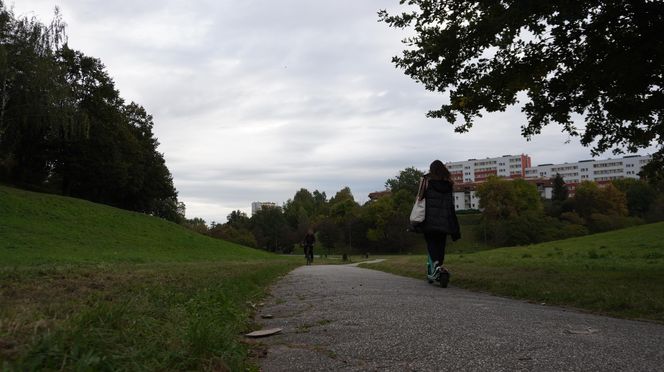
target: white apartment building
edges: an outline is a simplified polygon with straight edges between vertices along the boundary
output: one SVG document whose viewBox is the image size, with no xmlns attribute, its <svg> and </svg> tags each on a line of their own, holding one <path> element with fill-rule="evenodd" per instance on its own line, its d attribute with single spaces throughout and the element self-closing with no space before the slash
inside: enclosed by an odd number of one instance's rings
<svg viewBox="0 0 664 372">
<path fill-rule="evenodd" d="M 638 179 L 642 167 L 651 160 L 651 156 L 630 155 L 619 159 L 589 160 L 583 160 L 575 163 L 553 164 L 542 164 L 534 167 L 530 167 L 525 170 L 525 179 L 545 178 L 549 179 L 554 177 L 559 173 L 562 177 L 566 184 L 573 186 L 584 181 L 593 181 L 599 183 L 605 183 L 616 179 L 631 178 Z"/>
<path fill-rule="evenodd" d="M 525 172 L 527 168 L 531 167 L 531 160 L 528 155 L 522 154 L 520 155 L 504 155 L 499 157 L 480 159 L 469 159 L 465 161 L 451 162 L 447 163 L 446 166 L 450 172 L 455 183 L 471 183 L 484 181 L 490 176 L 496 176 L 506 178 L 514 178 L 525 177 Z"/>
<path fill-rule="evenodd" d="M 251 207 L 252 212 L 252 216 L 256 214 L 255 213 L 264 208 L 272 208 L 277 207 L 276 203 L 272 202 L 252 202 Z"/>
<path fill-rule="evenodd" d="M 529 166 L 524 168 L 523 179 L 536 185 L 541 196 L 546 199 L 551 199 L 553 189 L 551 179 L 558 174 L 562 176 L 572 196 L 577 185 L 584 181 L 592 181 L 601 185 L 617 179 L 631 178 L 638 179 L 641 168 L 651 160 L 651 156 L 630 155 L 619 159 L 585 160 L 573 163 L 555 164 L 543 164 L 533 167 Z M 448 168 L 452 173 L 452 165 L 458 173 L 459 168 L 464 168 L 463 181 L 458 176 L 454 178 L 455 184 L 454 197 L 456 210 L 479 209 L 479 199 L 475 193 L 477 184 L 483 182 L 489 174 L 507 178 L 518 178 L 522 176 L 516 172 L 516 164 L 530 163 L 530 158 L 526 155 L 521 155 L 521 159 L 517 156 L 505 156 L 501 158 L 492 158 L 481 161 L 471 159 L 465 162 L 449 163 Z M 501 164 L 511 164 L 515 166 L 510 173 L 506 173 L 506 168 L 501 168 Z M 491 167 L 496 166 L 496 172 L 491 171 L 487 176 L 484 170 L 487 166 Z"/>
<path fill-rule="evenodd" d="M 455 209 L 458 211 L 465 210 L 470 210 L 472 209 L 479 210 L 479 198 L 476 194 L 475 187 L 461 188 L 455 187 L 454 194 Z"/>
<path fill-rule="evenodd" d="M 584 181 L 593 181 L 601 184 L 605 184 L 613 180 L 627 178 L 638 179 L 641 168 L 651 160 L 651 156 L 630 155 L 619 159 L 584 160 L 573 163 L 531 165 L 531 158 L 527 155 L 521 154 L 482 159 L 469 159 L 465 161 L 450 162 L 446 164 L 454 182 L 454 198 L 456 210 L 462 210 L 479 209 L 479 198 L 476 194 L 476 188 L 490 176 L 494 176 L 510 179 L 522 178 L 536 186 L 542 198 L 551 199 L 553 191 L 552 178 L 560 174 L 567 185 L 570 195 L 574 194 L 576 185 Z M 370 193 L 369 199 L 374 200 L 384 195 L 388 195 L 389 191 Z"/>
</svg>

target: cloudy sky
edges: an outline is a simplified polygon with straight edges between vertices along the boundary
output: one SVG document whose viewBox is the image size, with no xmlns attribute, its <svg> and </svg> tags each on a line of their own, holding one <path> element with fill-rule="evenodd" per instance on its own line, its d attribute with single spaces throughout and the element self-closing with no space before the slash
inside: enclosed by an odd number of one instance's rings
<svg viewBox="0 0 664 372">
<path fill-rule="evenodd" d="M 531 155 L 534 164 L 567 162 L 590 158 L 590 151 L 560 132 L 559 127 L 551 126 L 529 143 L 520 136 L 520 127 L 526 120 L 517 107 L 504 113 L 486 114 L 469 134 L 456 134 L 447 122 L 425 118 L 426 110 L 439 107 L 444 97 L 429 93 L 393 66 L 389 59 L 400 52 L 403 33 L 376 21 L 378 9 L 399 9 L 398 0 L 346 0 L 324 1 L 298 0 L 21 0 L 13 5 L 18 16 L 34 16 L 47 23 L 58 5 L 68 26 L 69 45 L 103 61 L 124 99 L 142 104 L 155 118 L 155 131 L 189 218 L 202 217 L 208 222 L 223 222 L 233 209 L 250 213 L 251 201 L 271 201 L 282 204 L 301 188 L 324 191 L 330 197 L 347 185 L 360 203 L 368 200 L 367 193 L 383 189 L 385 181 L 410 165 L 425 170 L 433 159 L 452 161 L 523 153 Z"/>
</svg>

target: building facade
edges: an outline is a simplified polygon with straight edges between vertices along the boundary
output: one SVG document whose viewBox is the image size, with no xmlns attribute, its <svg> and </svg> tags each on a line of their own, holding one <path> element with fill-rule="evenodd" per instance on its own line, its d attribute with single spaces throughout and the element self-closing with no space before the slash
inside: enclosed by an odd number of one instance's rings
<svg viewBox="0 0 664 372">
<path fill-rule="evenodd" d="M 456 210 L 479 210 L 479 199 L 476 194 L 477 186 L 492 176 L 509 179 L 522 178 L 536 186 L 542 198 L 551 200 L 553 187 L 551 179 L 560 174 L 565 182 L 572 196 L 577 185 L 584 181 L 592 181 L 602 185 L 617 179 L 631 178 L 639 179 L 639 173 L 644 165 L 651 161 L 651 156 L 630 155 L 619 159 L 585 160 L 573 163 L 531 165 L 531 158 L 527 155 L 504 155 L 500 157 L 481 159 L 470 159 L 463 161 L 445 163 L 454 181 L 454 198 Z M 390 194 L 388 190 L 369 194 L 371 200 Z"/>
<path fill-rule="evenodd" d="M 519 155 L 504 155 L 500 157 L 481 159 L 469 159 L 465 161 L 453 162 L 446 163 L 446 166 L 450 172 L 455 183 L 471 183 L 484 181 L 491 176 L 495 176 L 505 178 L 520 178 L 525 177 L 525 170 L 531 166 L 531 160 L 528 155 L 523 154 Z"/>
<path fill-rule="evenodd" d="M 455 208 L 457 211 L 468 210 L 479 210 L 479 198 L 476 194 L 476 184 L 468 184 L 460 187 L 455 184 L 454 191 L 454 196 Z"/>
<path fill-rule="evenodd" d="M 277 207 L 276 203 L 272 202 L 252 202 L 251 206 L 252 216 L 256 214 L 255 213 L 264 208 L 272 208 Z"/>
<path fill-rule="evenodd" d="M 525 180 L 542 178 L 547 179 L 553 178 L 559 173 L 572 193 L 578 183 L 585 181 L 592 181 L 601 184 L 610 182 L 614 180 L 628 178 L 639 179 L 639 173 L 644 165 L 651 161 L 651 156 L 632 155 L 617 159 L 589 160 L 583 160 L 575 163 L 553 164 L 542 164 L 534 167 L 530 167 L 525 170 Z"/>
</svg>

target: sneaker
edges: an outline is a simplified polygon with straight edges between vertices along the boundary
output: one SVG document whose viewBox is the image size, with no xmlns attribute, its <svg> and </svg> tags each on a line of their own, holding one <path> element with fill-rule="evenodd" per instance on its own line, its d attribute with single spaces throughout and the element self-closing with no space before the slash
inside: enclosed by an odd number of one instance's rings
<svg viewBox="0 0 664 372">
<path fill-rule="evenodd" d="M 438 264 L 437 260 L 434 264 L 434 269 L 433 273 L 434 279 L 438 281 L 440 278 L 442 272 L 441 268 L 443 268 L 439 265 Z"/>
</svg>

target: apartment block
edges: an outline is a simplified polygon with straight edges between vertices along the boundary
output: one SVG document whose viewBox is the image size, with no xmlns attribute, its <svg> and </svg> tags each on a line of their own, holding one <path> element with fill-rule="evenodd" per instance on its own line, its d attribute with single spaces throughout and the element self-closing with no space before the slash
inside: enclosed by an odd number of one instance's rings
<svg viewBox="0 0 664 372">
<path fill-rule="evenodd" d="M 554 178 L 556 174 L 560 174 L 567 185 L 572 187 L 584 181 L 593 181 L 599 183 L 606 183 L 618 179 L 631 178 L 638 179 L 641 168 L 651 160 L 651 156 L 630 155 L 619 159 L 589 160 L 583 160 L 575 163 L 553 164 L 543 164 L 527 168 L 525 174 L 525 179 L 548 178 Z"/>
<path fill-rule="evenodd" d="M 593 181 L 601 185 L 617 179 L 630 178 L 638 179 L 641 168 L 651 160 L 651 156 L 632 155 L 617 159 L 589 160 L 584 160 L 572 163 L 531 165 L 531 158 L 526 154 L 519 155 L 504 155 L 499 157 L 452 162 L 446 164 L 454 182 L 454 198 L 456 210 L 479 209 L 479 199 L 476 194 L 477 186 L 486 180 L 490 175 L 508 179 L 522 178 L 535 186 L 543 199 L 551 199 L 553 189 L 552 178 L 560 174 L 565 182 L 572 196 L 577 185 L 584 181 Z M 371 200 L 390 194 L 389 191 L 374 192 L 369 195 Z"/>
<path fill-rule="evenodd" d="M 454 197 L 455 209 L 459 211 L 462 210 L 479 210 L 479 198 L 476 194 L 476 188 L 474 184 L 468 184 L 464 187 L 459 187 L 455 184 L 454 191 Z"/>
<path fill-rule="evenodd" d="M 531 159 L 526 155 L 506 155 L 498 158 L 475 159 L 459 162 L 452 162 L 447 164 L 455 183 L 454 192 L 455 206 L 457 210 L 479 209 L 479 199 L 476 195 L 476 186 L 492 175 L 508 179 L 523 178 L 536 186 L 542 198 L 551 199 L 553 187 L 551 180 L 556 174 L 560 174 L 565 182 L 571 195 L 573 195 L 577 185 L 584 181 L 592 181 L 602 185 L 617 179 L 631 178 L 638 179 L 641 168 L 651 160 L 651 156 L 632 155 L 617 159 L 585 160 L 573 163 L 530 165 Z"/>
<path fill-rule="evenodd" d="M 504 155 L 499 157 L 480 159 L 469 159 L 465 161 L 451 162 L 447 163 L 446 165 L 452 176 L 454 183 L 471 183 L 484 181 L 491 176 L 496 176 L 506 178 L 521 178 L 525 177 L 525 170 L 531 166 L 531 160 L 528 155 L 522 154 L 520 155 Z"/>
</svg>

